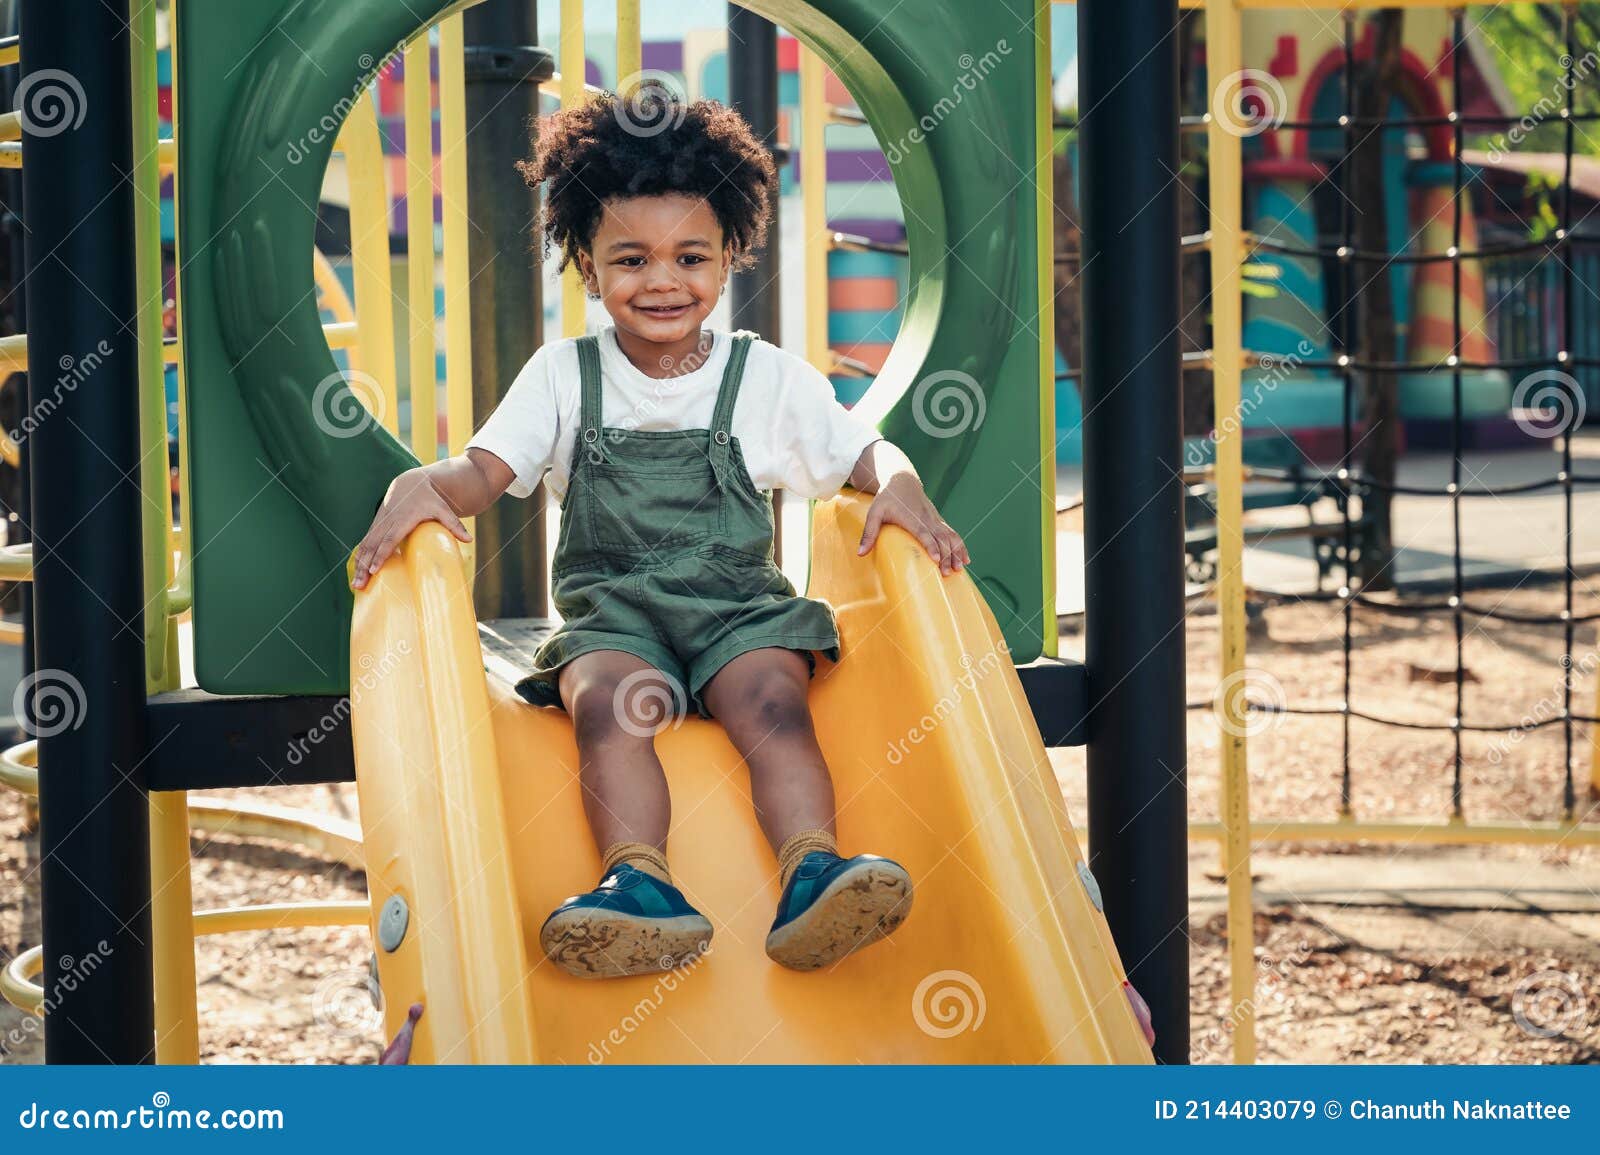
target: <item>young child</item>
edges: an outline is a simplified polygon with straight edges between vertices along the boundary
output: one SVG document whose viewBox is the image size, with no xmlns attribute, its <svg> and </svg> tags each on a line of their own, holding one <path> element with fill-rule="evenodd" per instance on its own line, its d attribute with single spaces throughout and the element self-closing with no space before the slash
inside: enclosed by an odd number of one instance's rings
<svg viewBox="0 0 1600 1155">
<path fill-rule="evenodd" d="M 757 817 L 780 865 L 781 897 L 765 950 L 774 961 L 796 970 L 823 968 L 897 929 L 911 907 L 912 881 L 901 865 L 875 855 L 838 856 L 833 786 L 812 725 L 806 697 L 817 650 L 839 661 L 839 638 L 830 606 L 799 595 L 774 563 L 771 489 L 824 499 L 848 484 L 874 495 L 858 553 L 868 553 L 886 523 L 910 530 L 945 575 L 971 562 L 962 540 L 936 512 L 906 456 L 836 402 L 830 383 L 806 362 L 757 338 L 702 329 L 733 271 L 747 264 L 764 239 L 776 174 L 767 152 L 737 113 L 711 101 L 679 102 L 657 90 L 627 100 L 604 96 L 543 124 L 534 157 L 520 167 L 530 185 L 546 184 L 543 243 L 576 268 L 613 321 L 597 335 L 548 344 L 535 353 L 462 455 L 408 471 L 395 480 L 356 554 L 354 586 L 359 591 L 418 523 L 434 519 L 467 542 L 463 519 L 484 511 L 504 492 L 526 498 L 545 476 L 563 511 L 551 578 L 562 625 L 535 653 L 535 668 L 518 688 L 531 701 L 566 708 L 574 723 L 586 815 L 604 864 L 598 888 L 564 901 L 542 926 L 541 944 L 550 960 L 579 977 L 632 975 L 681 963 L 706 947 L 713 927 L 672 884 L 666 855 L 671 803 L 650 727 L 629 714 L 643 697 L 718 719 L 748 767 Z"/>
</svg>

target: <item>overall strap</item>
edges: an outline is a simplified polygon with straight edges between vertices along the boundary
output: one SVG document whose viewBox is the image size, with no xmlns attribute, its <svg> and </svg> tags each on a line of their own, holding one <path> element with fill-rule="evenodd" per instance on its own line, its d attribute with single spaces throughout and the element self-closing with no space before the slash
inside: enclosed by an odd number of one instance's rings
<svg viewBox="0 0 1600 1155">
<path fill-rule="evenodd" d="M 747 330 L 734 333 L 728 362 L 721 382 L 711 425 L 710 459 L 720 482 L 727 483 L 727 470 L 731 468 L 731 429 L 732 419 L 750 345 L 755 335 Z"/>
<path fill-rule="evenodd" d="M 601 360 L 598 339 L 592 335 L 579 338 L 576 342 L 579 363 L 581 390 L 579 441 L 581 450 L 593 460 L 604 455 L 603 438 L 601 434 L 602 417 Z"/>
</svg>

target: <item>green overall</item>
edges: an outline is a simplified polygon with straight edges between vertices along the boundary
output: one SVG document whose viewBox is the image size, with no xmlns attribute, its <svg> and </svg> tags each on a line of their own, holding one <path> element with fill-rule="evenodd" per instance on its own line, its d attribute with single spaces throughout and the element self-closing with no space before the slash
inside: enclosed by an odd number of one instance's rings
<svg viewBox="0 0 1600 1155">
<path fill-rule="evenodd" d="M 832 609 L 824 602 L 800 596 L 773 560 L 774 519 L 771 496 L 757 491 L 730 428 L 752 333 L 735 334 L 709 429 L 642 431 L 602 426 L 600 351 L 596 337 L 577 341 L 582 389 L 579 433 L 574 446 L 552 575 L 555 606 L 565 621 L 534 654 L 534 668 L 516 688 L 534 704 L 562 706 L 556 683 L 559 669 L 577 656 L 595 650 L 620 650 L 640 657 L 672 680 L 675 712 L 684 713 L 691 700 L 701 717 L 711 717 L 701 693 L 714 674 L 731 659 L 758 648 L 780 647 L 803 651 L 814 674 L 816 650 L 838 661 L 839 639 Z"/>
</svg>

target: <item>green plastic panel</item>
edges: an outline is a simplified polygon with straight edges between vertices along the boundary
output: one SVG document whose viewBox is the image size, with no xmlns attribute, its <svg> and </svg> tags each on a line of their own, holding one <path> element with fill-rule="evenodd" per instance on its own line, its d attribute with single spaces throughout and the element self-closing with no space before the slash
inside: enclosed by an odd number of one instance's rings
<svg viewBox="0 0 1600 1155">
<path fill-rule="evenodd" d="M 326 119 L 346 110 L 376 67 L 393 49 L 456 6 L 445 0 L 261 0 L 177 5 L 180 272 L 190 424 L 196 672 L 201 687 L 217 693 L 337 693 L 347 689 L 350 600 L 345 564 L 393 476 L 416 462 L 408 450 L 375 424 L 350 434 L 340 419 L 358 404 L 340 379 L 315 306 L 312 265 L 315 206 L 334 138 Z M 927 0 L 891 7 L 877 0 L 755 1 L 749 5 L 809 43 L 847 83 L 889 154 L 910 237 L 910 292 L 899 337 L 865 410 L 914 459 L 935 501 L 969 541 L 977 578 L 1019 663 L 1039 655 L 1047 629 L 1041 485 L 1054 485 L 1041 458 L 1041 323 L 1035 117 L 1041 87 L 1037 0 Z"/>
</svg>

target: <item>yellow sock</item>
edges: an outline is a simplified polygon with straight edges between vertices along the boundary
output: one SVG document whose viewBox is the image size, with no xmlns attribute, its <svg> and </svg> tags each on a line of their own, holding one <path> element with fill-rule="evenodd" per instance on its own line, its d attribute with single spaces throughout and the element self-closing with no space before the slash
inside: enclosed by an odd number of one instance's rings
<svg viewBox="0 0 1600 1155">
<path fill-rule="evenodd" d="M 662 850 L 654 846 L 638 842 L 624 842 L 613 845 L 604 851 L 602 865 L 602 877 L 608 874 L 618 865 L 624 862 L 670 885 L 671 878 L 667 860 Z"/>
<path fill-rule="evenodd" d="M 806 854 L 816 851 L 825 851 L 831 854 L 837 854 L 837 844 L 834 836 L 821 829 L 811 829 L 798 832 L 786 840 L 778 851 L 782 885 L 786 886 L 793 872 Z"/>
</svg>

